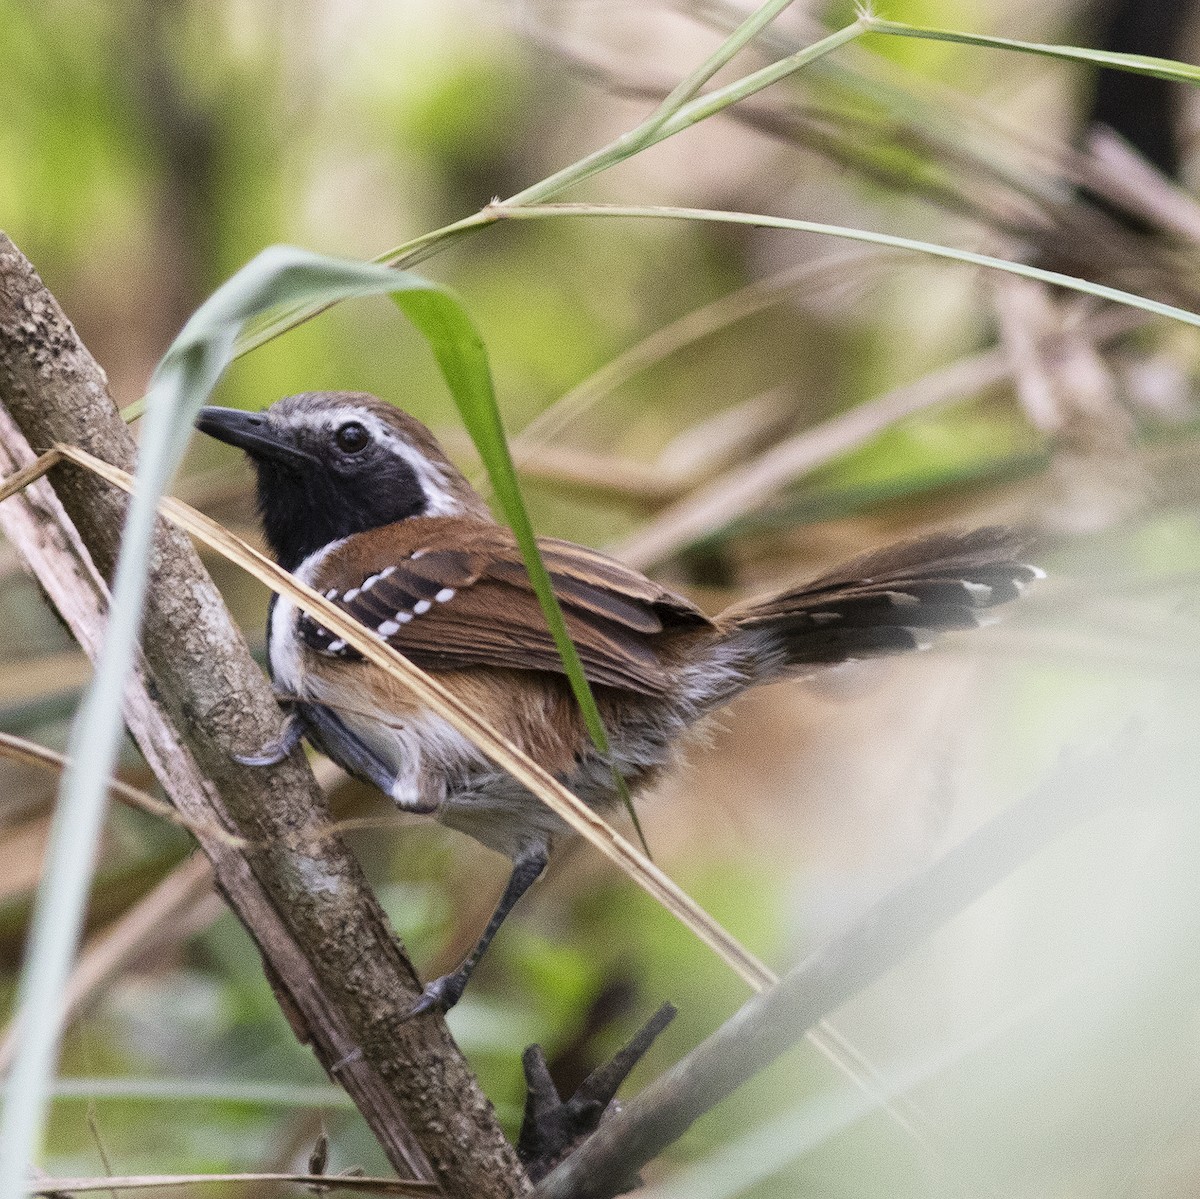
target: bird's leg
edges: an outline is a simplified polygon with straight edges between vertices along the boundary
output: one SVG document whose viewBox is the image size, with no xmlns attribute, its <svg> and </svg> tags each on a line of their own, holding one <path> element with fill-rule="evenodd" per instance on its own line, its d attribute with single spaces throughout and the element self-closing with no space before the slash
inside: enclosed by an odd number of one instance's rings
<svg viewBox="0 0 1200 1199">
<path fill-rule="evenodd" d="M 245 755 L 235 754 L 233 759 L 243 765 L 257 767 L 268 767 L 277 765 L 287 758 L 300 743 L 304 735 L 304 724 L 299 714 L 295 709 L 297 701 L 293 697 L 277 694 L 277 700 L 287 713 L 282 733 L 277 737 L 267 742 L 257 754 Z"/>
<path fill-rule="evenodd" d="M 444 782 L 439 789 L 436 783 L 416 787 L 404 776 L 398 776 L 392 767 L 384 761 L 328 707 L 312 703 L 302 703 L 297 706 L 307 735 L 323 753 L 353 776 L 376 787 L 395 802 L 404 811 L 426 813 L 435 812 L 444 797 Z"/>
<path fill-rule="evenodd" d="M 421 996 L 407 1013 L 409 1018 L 430 1010 L 448 1011 L 460 998 L 470 977 L 506 917 L 522 896 L 543 872 L 548 860 L 548 850 L 546 844 L 538 842 L 524 847 L 514 860 L 512 872 L 499 902 L 475 946 L 456 970 L 427 984 Z"/>
</svg>

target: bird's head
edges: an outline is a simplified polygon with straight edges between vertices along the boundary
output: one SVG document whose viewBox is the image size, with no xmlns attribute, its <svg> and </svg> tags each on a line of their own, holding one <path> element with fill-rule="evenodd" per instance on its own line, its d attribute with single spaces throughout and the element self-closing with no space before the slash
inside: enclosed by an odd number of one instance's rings
<svg viewBox="0 0 1200 1199">
<path fill-rule="evenodd" d="M 417 516 L 488 515 L 485 503 L 447 457 L 429 430 L 412 416 L 366 393 L 312 392 L 283 398 L 260 413 L 206 406 L 200 413 L 195 426 L 205 434 L 243 449 L 256 467 L 258 502 L 267 541 L 280 565 L 292 571 L 308 556 L 336 539 Z"/>
</svg>

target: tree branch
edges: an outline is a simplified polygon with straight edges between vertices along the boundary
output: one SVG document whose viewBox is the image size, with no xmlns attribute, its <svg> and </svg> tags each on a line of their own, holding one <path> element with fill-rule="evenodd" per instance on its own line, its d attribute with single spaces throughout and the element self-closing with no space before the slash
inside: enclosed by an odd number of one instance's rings
<svg viewBox="0 0 1200 1199">
<path fill-rule="evenodd" d="M 901 961 L 925 939 L 1074 824 L 1136 790 L 1155 762 L 1164 761 L 1162 745 L 1137 744 L 1128 736 L 1109 751 L 1086 763 L 1064 765 L 1028 796 L 987 823 L 915 877 L 894 890 L 843 933 L 797 964 L 776 986 L 754 997 L 719 1029 L 600 1125 L 596 1133 L 535 1187 L 534 1199 L 607 1199 L 627 1189 L 641 1167 L 684 1134 L 693 1122 L 790 1048 L 814 1026 Z"/>
<path fill-rule="evenodd" d="M 269 688 L 187 538 L 163 524 L 157 538 L 143 632 L 143 657 L 126 693 L 125 718 L 140 748 L 180 812 L 194 821 L 220 888 L 257 943 L 278 998 L 298 1037 L 312 1045 L 324 1068 L 350 1094 L 397 1169 L 475 1199 L 507 1199 L 527 1192 L 529 1183 L 490 1106 L 440 1018 L 406 1021 L 403 1016 L 421 990 L 415 973 L 358 865 L 340 839 L 329 835 L 327 807 L 299 750 L 275 768 L 244 768 L 232 755 L 253 753 L 281 732 L 281 716 Z M 0 398 L 13 418 L 0 426 L 0 467 L 6 474 L 27 464 L 35 448 L 70 442 L 129 469 L 135 456 L 133 440 L 108 396 L 106 378 L 26 259 L 0 233 Z M 115 564 L 126 507 L 126 497 L 85 472 L 63 465 L 54 470 L 54 490 L 43 480 L 0 507 L 0 522 L 89 656 L 94 657 L 103 637 L 108 598 L 105 582 Z M 203 833 L 205 821 L 231 827 L 254 847 L 248 851 Z"/>
</svg>

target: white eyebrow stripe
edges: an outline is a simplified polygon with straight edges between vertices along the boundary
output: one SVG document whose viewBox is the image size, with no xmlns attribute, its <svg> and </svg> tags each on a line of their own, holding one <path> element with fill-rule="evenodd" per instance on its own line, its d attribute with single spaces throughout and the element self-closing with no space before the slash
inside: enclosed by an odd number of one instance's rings
<svg viewBox="0 0 1200 1199">
<path fill-rule="evenodd" d="M 325 433 L 333 431 L 348 421 L 357 421 L 365 427 L 374 439 L 407 463 L 414 473 L 426 499 L 425 515 L 441 516 L 459 514 L 463 504 L 450 493 L 446 476 L 441 466 L 428 458 L 406 438 L 372 412 L 351 402 L 332 411 L 307 412 L 301 411 L 290 413 L 286 418 L 289 424 Z"/>
</svg>

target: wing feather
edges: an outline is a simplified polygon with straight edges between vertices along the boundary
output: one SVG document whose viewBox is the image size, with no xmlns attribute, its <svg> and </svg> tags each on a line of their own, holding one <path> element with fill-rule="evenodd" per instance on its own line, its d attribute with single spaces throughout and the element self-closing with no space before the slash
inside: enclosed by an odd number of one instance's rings
<svg viewBox="0 0 1200 1199">
<path fill-rule="evenodd" d="M 352 539 L 323 560 L 314 584 L 347 612 L 421 666 L 437 671 L 487 667 L 562 672 L 562 663 L 511 531 L 474 518 L 418 518 Z M 692 603 L 606 556 L 569 543 L 547 539 L 539 543 L 570 633 L 590 683 L 658 695 L 670 688 L 670 676 L 661 663 L 660 640 L 665 631 L 685 626 L 702 629 L 711 623 Z M 314 621 L 303 630 L 308 643 L 323 653 L 354 654 Z"/>
</svg>

